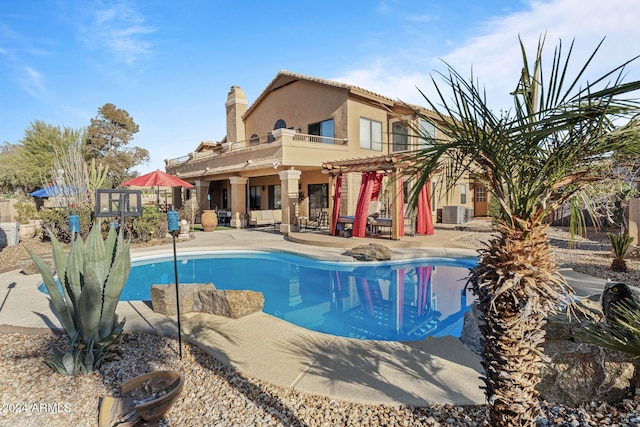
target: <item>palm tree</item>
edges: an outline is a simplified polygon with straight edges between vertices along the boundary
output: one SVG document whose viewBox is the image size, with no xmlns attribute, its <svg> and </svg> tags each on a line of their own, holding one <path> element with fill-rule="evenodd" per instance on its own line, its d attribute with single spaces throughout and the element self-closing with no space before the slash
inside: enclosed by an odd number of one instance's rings
<svg viewBox="0 0 640 427">
<path fill-rule="evenodd" d="M 523 67 L 513 98 L 514 109 L 496 115 L 488 106 L 485 97 L 472 76 L 468 81 L 448 65 L 446 73 L 438 73 L 444 82 L 441 86 L 432 78 L 437 94 L 433 100 L 421 93 L 438 118 L 434 123 L 442 137 L 432 138 L 418 126 L 412 126 L 413 131 L 429 142 L 429 146 L 411 154 L 415 165 L 406 172 L 416 177 L 418 184 L 410 195 L 410 202 L 416 203 L 419 189 L 437 169 L 443 174 L 447 185 L 451 186 L 470 172 L 486 186 L 499 205 L 499 213 L 495 219 L 497 235 L 481 253 L 479 264 L 471 272 L 468 281 L 478 299 L 482 320 L 484 382 L 491 424 L 495 426 L 533 426 L 541 411 L 536 388 L 543 360 L 544 326 L 548 315 L 568 306 L 574 292 L 558 272 L 550 250 L 545 217 L 589 183 L 603 178 L 593 166 L 614 152 L 640 150 L 639 104 L 627 96 L 640 88 L 640 81 L 623 83 L 623 72 L 629 61 L 590 83 L 579 84 L 603 40 L 572 80 L 568 77 L 573 42 L 567 54 L 563 54 L 561 41 L 555 49 L 550 74 L 543 76 L 542 57 L 544 38 L 540 38 L 532 69 L 521 39 Z M 430 118 L 414 110 L 423 120 Z"/>
</svg>

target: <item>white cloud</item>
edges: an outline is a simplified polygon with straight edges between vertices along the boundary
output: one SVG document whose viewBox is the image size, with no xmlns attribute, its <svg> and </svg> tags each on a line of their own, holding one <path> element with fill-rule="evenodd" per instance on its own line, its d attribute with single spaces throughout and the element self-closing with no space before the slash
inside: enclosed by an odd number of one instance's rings
<svg viewBox="0 0 640 427">
<path fill-rule="evenodd" d="M 522 38 L 529 57 L 533 57 L 539 37 L 546 33 L 545 58 L 546 67 L 550 66 L 553 50 L 561 38 L 563 45 L 563 52 L 567 52 L 571 42 L 575 37 L 575 43 L 572 63 L 579 67 L 583 64 L 602 38 L 606 36 L 606 40 L 592 63 L 590 76 L 601 75 L 640 53 L 636 43 L 640 38 L 640 9 L 637 5 L 637 0 L 609 0 L 605 2 L 576 0 L 557 0 L 545 1 L 537 0 L 530 3 L 528 9 L 486 22 L 481 28 L 481 34 L 468 40 L 441 58 L 467 78 L 473 69 L 474 76 L 486 90 L 489 104 L 496 108 L 511 107 L 509 93 L 515 89 L 522 65 L 518 35 Z M 406 57 L 387 57 L 374 59 L 368 66 L 348 71 L 334 79 L 360 86 L 390 97 L 424 105 L 416 86 L 431 96 L 434 94 L 429 76 L 433 69 L 443 72 L 447 69 L 443 63 L 435 60 L 419 62 L 410 60 Z M 635 64 L 630 67 L 627 80 L 640 78 L 640 67 Z"/>
<path fill-rule="evenodd" d="M 116 60 L 129 64 L 133 63 L 143 57 L 152 53 L 152 44 L 145 39 L 146 35 L 154 33 L 156 29 L 146 24 L 144 16 L 124 1 L 118 1 L 103 7 L 99 6 L 87 16 L 88 24 L 82 25 L 79 30 L 81 39 L 91 48 L 95 50 L 104 48 L 114 56 Z"/>
<path fill-rule="evenodd" d="M 25 67 L 25 74 L 22 79 L 22 85 L 25 90 L 30 94 L 35 97 L 39 97 L 45 92 L 44 79 L 43 75 L 36 70 L 31 67 Z"/>
</svg>

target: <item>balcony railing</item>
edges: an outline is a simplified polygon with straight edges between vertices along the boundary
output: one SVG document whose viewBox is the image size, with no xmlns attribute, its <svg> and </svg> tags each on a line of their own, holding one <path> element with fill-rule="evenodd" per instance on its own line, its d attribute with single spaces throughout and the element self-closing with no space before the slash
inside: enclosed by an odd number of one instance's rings
<svg viewBox="0 0 640 427">
<path fill-rule="evenodd" d="M 219 145 L 214 149 L 210 149 L 202 152 L 193 152 L 180 157 L 166 160 L 165 162 L 167 166 L 174 166 L 196 160 L 208 158 L 224 153 L 237 151 L 261 145 L 289 139 L 295 142 L 315 143 L 320 144 L 347 145 L 347 139 L 338 139 L 324 136 L 303 134 L 286 129 L 280 129 L 264 136 L 251 138 L 252 139 L 236 142 L 226 142 Z"/>
</svg>

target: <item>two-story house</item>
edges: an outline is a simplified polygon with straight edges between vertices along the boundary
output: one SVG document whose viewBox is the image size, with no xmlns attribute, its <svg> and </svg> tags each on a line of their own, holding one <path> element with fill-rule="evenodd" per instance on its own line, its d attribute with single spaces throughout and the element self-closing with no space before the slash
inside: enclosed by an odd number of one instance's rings
<svg viewBox="0 0 640 427">
<path fill-rule="evenodd" d="M 192 152 L 180 158 L 166 160 L 166 171 L 193 184 L 201 209 L 217 209 L 221 220 L 228 216 L 232 227 L 243 227 L 246 223 L 249 212 L 257 210 L 281 210 L 281 231 L 286 234 L 296 225 L 296 217 L 316 218 L 328 209 L 330 202 L 329 175 L 323 172 L 323 164 L 342 160 L 388 156 L 419 148 L 425 141 L 411 135 L 402 120 L 409 120 L 435 135 L 436 129 L 431 122 L 416 118 L 413 108 L 430 118 L 430 111 L 417 106 L 408 106 L 392 99 L 352 85 L 281 71 L 250 106 L 242 89 L 237 86 L 231 87 L 226 104 L 226 135 L 220 142 L 203 142 Z M 472 180 L 461 181 L 450 194 L 438 194 L 437 176 L 433 176 L 430 192 L 434 222 L 444 206 L 457 206 L 456 212 L 486 214 L 486 196 L 478 183 L 474 189 Z M 342 180 L 341 215 L 352 215 L 355 210 L 361 178 L 361 173 L 348 173 Z M 388 196 L 383 187 L 380 199 L 388 208 Z"/>
</svg>

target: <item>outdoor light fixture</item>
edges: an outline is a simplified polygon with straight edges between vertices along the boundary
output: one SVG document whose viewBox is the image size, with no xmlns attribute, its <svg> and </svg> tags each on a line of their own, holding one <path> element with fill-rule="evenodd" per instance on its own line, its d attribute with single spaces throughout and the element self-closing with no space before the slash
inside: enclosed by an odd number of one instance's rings
<svg viewBox="0 0 640 427">
<path fill-rule="evenodd" d="M 274 168 L 274 169 L 278 169 L 278 168 L 280 164 L 278 161 L 274 161 L 272 164 Z"/>
</svg>

